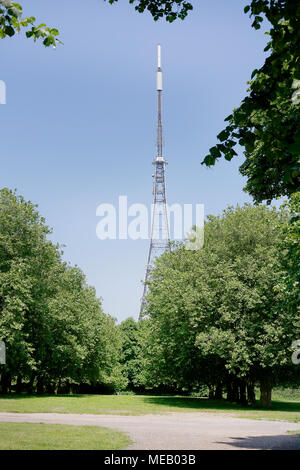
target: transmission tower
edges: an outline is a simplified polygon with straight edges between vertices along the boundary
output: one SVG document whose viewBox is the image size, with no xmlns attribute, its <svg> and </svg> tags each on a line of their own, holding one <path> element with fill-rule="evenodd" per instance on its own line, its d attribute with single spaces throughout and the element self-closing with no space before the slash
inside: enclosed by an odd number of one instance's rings
<svg viewBox="0 0 300 470">
<path fill-rule="evenodd" d="M 153 266 L 154 260 L 161 255 L 165 251 L 170 249 L 170 241 L 168 217 L 166 201 L 166 193 L 165 170 L 167 163 L 162 154 L 163 143 L 162 124 L 162 80 L 161 57 L 161 46 L 158 44 L 158 50 L 157 87 L 158 113 L 157 126 L 157 152 L 155 160 L 152 162 L 154 166 L 153 183 L 153 193 L 154 201 L 152 208 L 151 231 L 151 237 L 147 263 L 146 268 L 145 279 L 140 311 L 139 320 L 143 317 L 144 310 L 147 303 L 146 298 L 148 291 L 147 283 Z"/>
</svg>

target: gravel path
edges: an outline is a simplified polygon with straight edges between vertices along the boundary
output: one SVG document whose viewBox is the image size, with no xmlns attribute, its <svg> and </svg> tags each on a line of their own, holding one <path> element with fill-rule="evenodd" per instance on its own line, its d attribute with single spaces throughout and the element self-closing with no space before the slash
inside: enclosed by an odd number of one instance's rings
<svg viewBox="0 0 300 470">
<path fill-rule="evenodd" d="M 300 449 L 300 436 L 284 434 L 288 431 L 300 430 L 300 423 L 294 423 L 282 421 L 253 420 L 236 418 L 219 414 L 209 413 L 171 413 L 163 415 L 124 416 L 110 415 L 74 414 L 40 413 L 7 413 L 1 412 L 0 421 L 11 422 L 52 423 L 75 425 L 95 425 L 107 427 L 127 432 L 131 437 L 134 443 L 127 449 L 174 450 L 232 449 Z"/>
</svg>

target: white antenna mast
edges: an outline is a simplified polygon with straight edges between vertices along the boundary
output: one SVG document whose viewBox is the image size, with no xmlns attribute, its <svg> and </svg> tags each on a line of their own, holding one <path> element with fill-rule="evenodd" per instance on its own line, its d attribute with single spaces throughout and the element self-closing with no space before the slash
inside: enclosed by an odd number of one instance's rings
<svg viewBox="0 0 300 470">
<path fill-rule="evenodd" d="M 161 46 L 159 43 L 158 48 L 158 61 L 157 78 L 157 89 L 158 91 L 162 91 L 162 78 L 161 61 Z"/>
<path fill-rule="evenodd" d="M 151 163 L 156 167 L 153 176 L 154 179 L 153 188 L 154 201 L 151 226 L 151 238 L 146 270 L 144 287 L 139 318 L 143 317 L 145 308 L 147 304 L 146 298 L 148 291 L 148 283 L 150 274 L 152 270 L 155 259 L 165 251 L 170 251 L 170 244 L 169 225 L 166 198 L 166 192 L 165 169 L 167 163 L 163 156 L 162 149 L 163 147 L 161 105 L 162 85 L 161 54 L 161 47 L 159 43 L 157 50 L 158 52 L 158 66 L 156 75 L 158 107 L 157 134 L 157 151 L 155 160 Z"/>
</svg>

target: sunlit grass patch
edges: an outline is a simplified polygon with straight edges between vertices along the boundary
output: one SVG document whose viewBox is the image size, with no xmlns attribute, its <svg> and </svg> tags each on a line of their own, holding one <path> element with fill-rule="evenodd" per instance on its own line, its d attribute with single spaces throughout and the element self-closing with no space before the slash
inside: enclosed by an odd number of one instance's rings
<svg viewBox="0 0 300 470">
<path fill-rule="evenodd" d="M 129 438 L 125 433 L 97 426 L 81 426 L 54 424 L 43 424 L 0 422 L 0 450 L 114 450 L 126 448 L 131 442 Z"/>
</svg>

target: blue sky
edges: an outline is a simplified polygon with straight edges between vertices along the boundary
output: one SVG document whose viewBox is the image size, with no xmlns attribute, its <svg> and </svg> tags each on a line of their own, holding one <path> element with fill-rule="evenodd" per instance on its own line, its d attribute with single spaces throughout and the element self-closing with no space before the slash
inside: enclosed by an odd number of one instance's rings
<svg viewBox="0 0 300 470">
<path fill-rule="evenodd" d="M 0 105 L 1 164 L 0 185 L 15 188 L 26 198 L 38 204 L 41 213 L 53 230 L 53 240 L 65 245 L 64 258 L 72 264 L 78 264 L 86 274 L 88 283 L 95 286 L 103 301 L 104 310 L 121 320 L 129 316 L 138 317 L 143 278 L 149 242 L 145 240 L 99 240 L 96 236 L 96 207 L 103 202 L 117 205 L 119 195 L 128 195 L 128 204 L 137 203 L 152 204 L 152 161 L 155 155 L 156 107 L 155 73 L 157 44 L 161 42 L 164 80 L 163 105 L 164 151 L 167 161 L 167 195 L 169 203 L 204 203 L 206 213 L 218 214 L 228 205 L 252 201 L 242 189 L 245 182 L 237 170 L 243 159 L 242 154 L 231 162 L 222 161 L 212 169 L 206 169 L 199 163 L 216 142 L 216 136 L 224 126 L 223 120 L 244 97 L 252 70 L 264 62 L 263 49 L 267 39 L 263 32 L 252 30 L 250 18 L 242 12 L 247 0 L 196 0 L 194 9 L 186 20 L 168 24 L 163 20 L 155 23 L 149 13 L 138 14 L 126 0 L 110 5 L 102 0 L 87 0 L 84 4 L 78 0 L 42 2 L 38 0 L 23 0 L 22 4 L 26 15 L 34 15 L 40 23 L 59 28 L 64 45 L 49 49 L 21 35 L 0 41 L 0 79 L 5 81 L 7 88 L 7 105 Z"/>
</svg>

